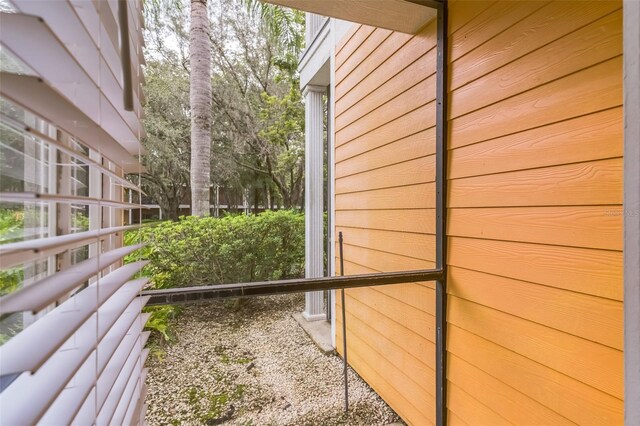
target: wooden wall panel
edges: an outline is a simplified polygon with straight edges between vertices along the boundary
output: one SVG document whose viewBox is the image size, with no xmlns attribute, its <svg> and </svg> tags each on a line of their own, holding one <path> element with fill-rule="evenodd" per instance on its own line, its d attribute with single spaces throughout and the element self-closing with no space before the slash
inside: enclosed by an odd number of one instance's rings
<svg viewBox="0 0 640 426">
<path fill-rule="evenodd" d="M 387 81 L 400 73 L 405 72 L 405 68 L 410 66 L 416 60 L 435 48 L 435 22 L 428 25 L 427 29 L 409 40 L 404 45 L 399 43 L 387 50 L 376 50 L 375 55 L 380 55 L 380 65 L 369 73 L 359 72 L 360 79 L 355 79 L 350 87 L 345 86 L 341 88 L 343 93 L 336 93 L 340 96 L 336 101 L 336 118 L 371 93 Z M 420 80 L 414 80 L 413 84 Z M 390 43 L 396 39 L 392 38 Z"/>
<path fill-rule="evenodd" d="M 479 144 L 473 144 L 450 151 L 449 162 L 456 165 L 451 168 L 449 177 L 453 179 L 544 167 L 558 165 L 560 159 L 566 164 L 591 161 L 606 158 L 613 158 L 622 156 L 623 136 L 619 121 L 622 111 L 619 107 L 516 133 L 492 139 Z"/>
<path fill-rule="evenodd" d="M 380 189 L 346 194 L 339 194 L 335 196 L 336 211 L 349 210 L 384 210 L 393 209 L 397 210 L 412 209 L 431 209 L 435 208 L 435 183 L 423 183 L 414 185 L 391 188 Z"/>
<path fill-rule="evenodd" d="M 513 424 L 552 425 L 573 425 L 574 423 L 556 413 L 543 405 L 474 366 L 449 352 L 447 375 L 449 383 L 453 383 L 460 388 L 465 390 L 471 397 L 488 407 L 499 406 L 500 415 Z M 471 424 L 476 424 L 472 416 L 466 420 Z M 461 406 L 461 411 L 467 411 L 467 407 Z M 457 408 L 460 404 L 453 403 Z"/>
<path fill-rule="evenodd" d="M 435 57 L 436 51 L 432 49 L 416 60 L 397 74 L 363 98 L 358 101 L 358 108 L 352 108 L 348 109 L 335 118 L 335 129 L 339 131 L 349 124 L 363 115 L 381 106 L 402 93 L 412 88 L 418 82 L 424 81 L 425 78 L 429 77 L 428 71 L 432 70 L 431 75 L 435 72 Z M 394 55 L 394 63 L 389 65 L 389 67 L 398 65 L 399 62 Z M 341 100 L 340 106 L 344 106 L 344 101 Z"/>
<path fill-rule="evenodd" d="M 611 108 L 620 106 L 622 102 L 621 71 L 623 57 L 619 56 L 603 63 L 576 72 L 568 76 L 488 106 L 451 121 L 450 127 L 451 147 L 454 148 L 479 142 L 544 125 Z M 452 104 L 465 101 L 460 98 L 456 99 L 455 90 L 452 94 Z"/>
<path fill-rule="evenodd" d="M 467 300 L 577 336 L 620 350 L 623 348 L 623 306 L 621 302 L 541 285 L 535 285 L 531 283 L 451 266 L 448 285 L 451 295 Z"/>
<path fill-rule="evenodd" d="M 335 182 L 335 190 L 336 194 L 340 194 L 364 191 L 369 190 L 411 185 L 415 184 L 433 182 L 435 181 L 435 166 L 433 156 L 427 156 L 412 159 L 392 165 L 380 168 L 372 169 L 353 175 L 337 178 Z"/>
<path fill-rule="evenodd" d="M 578 424 L 605 425 L 622 424 L 623 405 L 621 400 L 543 365 L 458 327 L 450 324 L 448 330 L 448 351 L 472 365 L 573 422 Z M 498 399 L 489 405 L 497 412 L 503 411 Z M 457 412 L 455 405 L 449 404 L 451 411 Z M 493 390 L 486 389 L 490 396 Z"/>
<path fill-rule="evenodd" d="M 435 234 L 435 209 L 426 209 L 404 210 L 400 211 L 391 209 L 389 210 L 364 210 L 342 211 L 336 212 L 336 222 L 346 227 L 371 229 L 430 234 Z"/>
<path fill-rule="evenodd" d="M 513 19 L 511 28 L 498 34 L 459 59 L 452 63 L 450 87 L 456 89 L 522 57 L 538 49 L 539 54 L 550 49 L 548 53 L 557 53 L 553 48 L 577 37 L 573 32 L 584 37 L 586 33 L 581 29 L 586 26 L 590 27 L 587 32 L 599 27 L 601 24 L 589 25 L 595 21 L 606 20 L 609 13 L 618 9 L 620 5 L 615 1 L 593 1 L 586 7 L 578 9 L 569 2 L 549 2 L 524 20 Z M 575 58 L 575 52 L 567 50 L 561 53 L 560 57 L 554 57 L 561 64 L 569 57 Z M 583 46 L 572 47 L 578 52 L 591 42 L 600 43 L 596 40 L 584 40 Z M 457 16 L 460 6 L 453 6 L 452 10 L 457 10 L 450 16 Z M 473 2 L 467 1 L 464 8 L 470 7 Z M 608 39 L 610 34 L 604 32 L 603 38 Z M 620 52 L 621 43 L 614 49 Z M 540 71 L 537 66 L 533 71 Z M 534 75 L 534 82 L 539 77 Z M 454 31 L 453 38 L 458 37 Z M 580 62 L 587 58 L 579 58 Z M 523 68 L 522 72 L 530 71 Z M 621 31 L 620 27 L 614 31 Z"/>
<path fill-rule="evenodd" d="M 513 424 L 622 424 L 623 403 L 622 217 L 622 72 L 621 3 L 616 1 L 494 2 L 472 17 L 467 8 L 483 8 L 474 1 L 458 0 L 450 4 L 451 33 L 450 100 L 449 122 L 448 269 L 448 381 L 468 398 L 449 398 L 448 409 L 463 421 L 474 423 L 469 413 L 490 410 Z"/>
<path fill-rule="evenodd" d="M 375 46 L 371 42 L 374 32 L 363 42 L 366 27 L 359 28 L 336 56 L 336 62 L 346 64 L 336 73 L 335 232 L 343 232 L 345 275 L 434 268 L 435 251 L 435 22 L 415 37 L 393 32 Z M 350 364 L 409 424 L 422 425 L 435 423 L 435 291 L 432 283 L 413 283 L 372 288 L 346 290 L 346 321 Z M 337 315 L 336 340 L 338 352 L 342 353 L 342 318 Z M 337 297 L 336 312 L 342 311 Z"/>
<path fill-rule="evenodd" d="M 335 75 L 337 81 L 343 82 L 346 77 L 364 60 L 369 56 L 370 52 L 377 48 L 390 36 L 392 32 L 386 29 L 376 28 L 351 55 L 351 56 L 336 69 Z M 335 86 L 338 86 L 345 83 L 340 83 Z"/>
<path fill-rule="evenodd" d="M 435 127 L 431 128 L 410 136 L 370 150 L 343 160 L 335 165 L 336 174 L 342 177 L 383 167 L 408 161 L 423 156 L 435 154 Z M 345 147 L 349 147 L 348 143 Z"/>
<path fill-rule="evenodd" d="M 564 424 L 573 423 L 618 424 L 622 422 L 622 151 L 621 4 L 617 1 L 483 1 L 450 0 L 450 47 L 448 197 L 449 332 L 448 405 L 450 424 Z M 433 23 L 416 37 L 379 32 L 360 26 L 346 36 L 337 53 L 336 128 L 336 230 L 344 232 L 346 274 L 431 268 L 435 257 L 434 187 L 435 115 L 434 89 L 435 27 Z M 347 291 L 347 327 L 354 349 L 353 365 L 409 424 L 429 424 L 435 420 L 433 393 L 433 360 L 434 292 L 432 282 Z"/>
</svg>

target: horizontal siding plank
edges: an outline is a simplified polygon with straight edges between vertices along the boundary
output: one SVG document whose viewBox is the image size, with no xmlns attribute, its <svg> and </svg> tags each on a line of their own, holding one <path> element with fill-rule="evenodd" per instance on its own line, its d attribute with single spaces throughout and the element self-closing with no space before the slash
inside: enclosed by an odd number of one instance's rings
<svg viewBox="0 0 640 426">
<path fill-rule="evenodd" d="M 623 423 L 623 402 L 614 397 L 513 352 L 451 324 L 448 329 L 448 350 L 455 355 L 532 398 L 575 423 L 586 424 L 605 424 L 610 425 Z"/>
<path fill-rule="evenodd" d="M 450 35 L 454 33 L 481 14 L 485 10 L 495 3 L 495 0 L 477 0 L 467 1 L 459 0 L 453 1 L 449 0 L 449 11 L 448 16 L 449 18 L 448 27 Z"/>
<path fill-rule="evenodd" d="M 363 98 L 354 106 L 345 111 L 341 114 L 336 116 L 335 121 L 335 129 L 338 131 L 365 115 L 380 107 L 395 97 L 408 90 L 414 92 L 416 84 L 435 73 L 435 65 L 436 55 L 435 48 L 431 50 L 412 63 L 407 66 L 394 76 Z M 435 90 L 433 94 L 429 100 L 435 99 Z M 336 102 L 339 105 L 341 101 Z"/>
<path fill-rule="evenodd" d="M 356 192 L 424 183 L 435 182 L 435 155 L 418 158 L 381 168 L 375 169 L 345 177 L 337 177 L 335 181 L 335 193 L 339 194 Z"/>
<path fill-rule="evenodd" d="M 342 232 L 344 244 L 352 245 L 376 250 L 387 253 L 392 253 L 404 256 L 413 257 L 426 260 L 435 260 L 432 258 L 435 251 L 435 236 L 427 234 L 413 234 L 380 230 L 370 230 L 337 226 L 335 232 Z M 345 251 L 345 257 L 349 255 Z"/>
<path fill-rule="evenodd" d="M 372 309 L 356 297 L 349 296 L 346 300 L 345 306 L 347 312 L 367 324 L 379 335 L 386 336 L 386 338 L 393 336 L 395 344 L 400 344 L 402 348 L 414 357 L 422 362 L 433 371 L 435 368 L 435 349 L 434 336 L 426 336 L 425 330 L 421 330 L 421 333 L 417 333 L 407 326 L 408 321 L 406 317 L 402 317 L 398 318 L 397 313 L 391 317 Z M 341 310 L 341 300 L 338 296 L 336 299 L 336 324 L 336 328 L 341 328 L 342 321 Z M 435 383 L 432 383 L 432 389 L 435 388 Z M 349 318 L 347 322 L 349 325 Z"/>
<path fill-rule="evenodd" d="M 361 272 L 364 273 L 389 272 L 432 269 L 436 267 L 434 261 L 423 260 L 379 251 L 347 244 L 344 244 L 344 257 L 346 261 L 350 260 L 361 267 L 369 269 L 369 272 Z M 337 242 L 336 244 L 336 253 L 339 253 Z M 339 264 L 339 257 L 336 257 L 336 264 Z"/>
<path fill-rule="evenodd" d="M 435 314 L 435 287 L 433 282 L 419 282 L 415 283 L 408 283 L 369 287 L 376 292 L 383 294 L 407 305 L 434 316 Z M 355 274 L 365 274 L 381 272 L 367 267 L 350 262 L 348 275 Z M 402 319 L 402 314 L 400 310 L 400 316 L 396 318 Z M 434 336 L 428 336 L 430 340 Z"/>
<path fill-rule="evenodd" d="M 392 55 L 414 37 L 408 34 L 393 32 L 382 42 L 374 45 L 369 46 L 367 50 L 361 47 L 361 59 L 354 70 L 343 78 L 339 78 L 336 74 L 335 85 L 336 100 L 340 99 L 346 94 L 353 90 L 366 76 L 372 73 Z"/>
<path fill-rule="evenodd" d="M 436 307 L 435 296 L 435 290 L 436 289 L 414 283 L 408 284 L 398 284 L 387 286 L 377 286 L 376 290 L 381 293 L 394 298 L 410 306 L 435 316 Z"/>
<path fill-rule="evenodd" d="M 463 390 L 454 383 L 450 382 L 447 388 L 447 405 L 455 410 L 455 413 L 465 421 L 472 424 L 497 426 L 500 425 L 511 425 L 508 421 L 499 414 L 478 401 Z"/>
<path fill-rule="evenodd" d="M 531 89 L 585 68 L 610 59 L 622 54 L 622 23 L 621 11 L 604 18 L 555 42 L 487 74 L 456 90 L 450 106 L 450 118 L 454 118 Z M 575 13 L 580 6 L 570 2 L 560 2 L 553 5 L 561 5 Z M 544 23 L 549 25 L 554 21 L 547 19 Z M 472 70 L 478 70 L 483 67 L 475 65 Z M 553 24 L 556 28 L 560 26 Z M 544 32 L 544 28 L 539 29 Z"/>
<path fill-rule="evenodd" d="M 432 397 L 435 393 L 435 380 L 434 361 L 429 367 L 426 360 L 422 360 L 423 354 L 419 357 L 415 357 L 404 348 L 404 342 L 400 336 L 390 335 L 386 330 L 377 330 L 372 327 L 381 315 L 372 310 L 373 315 L 363 319 L 355 316 L 349 308 L 352 301 L 350 298 L 346 300 L 347 316 L 346 326 L 347 330 L 347 345 L 350 346 L 349 338 L 356 336 L 363 341 L 379 355 L 398 368 L 410 380 Z M 336 328 L 339 332 L 337 341 L 342 342 L 342 321 L 337 321 Z M 392 336 L 393 340 L 388 339 Z"/>
<path fill-rule="evenodd" d="M 351 367 L 406 421 L 411 425 L 433 425 L 435 421 L 435 401 L 427 393 L 412 385 L 408 378 L 382 357 L 374 356 L 371 349 L 363 342 L 359 341 L 354 337 L 348 341 L 349 352 L 348 356 Z M 414 405 L 416 401 L 420 401 L 419 408 Z"/>
<path fill-rule="evenodd" d="M 400 72 L 406 67 L 431 50 L 436 47 L 435 19 L 421 32 L 409 40 L 405 45 L 394 48 L 390 51 L 385 52 L 381 51 L 376 51 L 371 55 L 381 55 L 387 58 L 380 65 L 368 74 L 362 74 L 360 79 L 353 79 L 351 82 L 352 87 L 342 87 L 341 89 L 344 93 L 336 90 L 336 117 L 343 113 L 357 103 L 363 98 L 374 91 L 384 83 Z"/>
<path fill-rule="evenodd" d="M 335 72 L 335 81 L 339 84 L 344 81 L 346 77 L 368 57 L 370 53 L 392 34 L 392 31 L 381 28 L 375 28 L 374 30 L 351 55 L 348 59 L 341 63 L 340 67 L 337 68 Z"/>
<path fill-rule="evenodd" d="M 371 167 L 382 166 L 389 164 L 416 157 L 423 153 L 427 155 L 435 153 L 435 125 L 428 128 L 398 139 L 381 137 L 375 138 L 364 138 L 355 143 L 346 144 L 336 148 L 335 155 L 336 159 L 336 172 L 342 176 L 360 171 L 366 170 L 370 161 Z M 353 162 L 344 164 L 342 163 L 353 158 Z M 366 156 L 362 161 L 355 157 Z"/>
<path fill-rule="evenodd" d="M 485 339 L 499 345 L 588 385 L 621 399 L 623 398 L 623 355 L 621 351 L 508 314 L 452 296 L 447 300 L 448 322 Z"/>
<path fill-rule="evenodd" d="M 452 411 L 448 410 L 447 413 L 447 421 L 449 426 L 465 426 L 469 424 L 467 423 L 466 423 Z"/>
<path fill-rule="evenodd" d="M 616 213 L 622 206 L 613 206 L 581 206 L 493 208 L 457 208 L 449 210 L 447 235 L 454 236 L 513 241 L 622 251 L 622 216 Z"/>
<path fill-rule="evenodd" d="M 403 232 L 435 234 L 435 209 L 419 209 L 415 210 L 382 210 L 336 211 L 335 221 L 336 225 L 353 228 L 359 228 L 385 230 Z"/>
<path fill-rule="evenodd" d="M 409 90 L 402 93 L 398 96 L 389 100 L 378 108 L 373 110 L 340 130 L 336 131 L 335 136 L 336 144 L 341 145 L 360 137 L 365 136 L 374 130 L 403 116 L 420 107 L 433 102 L 435 98 L 435 88 L 436 80 L 434 74 L 429 77 L 419 82 Z M 360 107 L 353 107 L 357 109 Z"/>
<path fill-rule="evenodd" d="M 568 76 L 455 119 L 450 122 L 450 147 L 454 148 L 569 119 L 622 105 L 622 81 L 620 71 L 622 67 L 622 56 L 613 59 L 575 73 Z M 455 103 L 456 92 L 453 92 L 451 102 Z"/>
<path fill-rule="evenodd" d="M 622 203 L 622 158 L 584 163 L 580 163 L 490 175 L 458 179 L 450 181 L 449 204 L 450 208 L 501 206 L 507 207 L 524 206 L 573 205 L 609 205 Z"/>
<path fill-rule="evenodd" d="M 362 152 L 365 146 L 369 149 L 384 145 L 417 133 L 435 126 L 435 103 L 431 102 L 401 116 L 396 119 L 368 132 L 367 134 L 341 144 L 336 138 L 336 147 L 341 147 L 341 145 L 353 145 L 352 149 L 345 151 L 338 149 L 336 152 L 336 161 L 340 161 L 346 158 Z"/>
<path fill-rule="evenodd" d="M 378 210 L 401 209 L 416 209 L 435 208 L 435 184 L 431 183 L 414 185 L 402 187 L 367 191 L 365 192 L 337 195 L 335 196 L 336 210 Z"/>
<path fill-rule="evenodd" d="M 451 65 L 451 88 L 456 89 L 495 70 L 506 77 L 514 65 L 522 67 L 521 71 L 527 71 L 533 74 L 533 83 L 540 78 L 538 74 L 545 63 L 551 60 L 568 60 L 574 71 L 584 68 L 584 62 L 592 55 L 591 48 L 597 49 L 605 44 L 610 44 L 611 40 L 601 42 L 593 37 L 599 34 L 605 40 L 616 34 L 619 39 L 614 44 L 613 51 L 621 51 L 621 22 L 618 28 L 610 27 L 606 28 L 607 32 L 599 31 L 592 27 L 586 30 L 581 28 L 621 7 L 621 2 L 611 1 L 590 2 L 587 8 L 579 2 L 560 2 L 551 3 L 541 8 L 506 31 L 495 36 Z M 523 61 L 517 60 L 533 52 L 528 60 Z M 541 64 L 532 63 L 534 56 Z M 601 23 L 596 25 L 601 30 L 605 29 Z M 485 91 L 482 96 L 493 96 Z M 594 51 L 596 55 L 600 52 Z"/>
<path fill-rule="evenodd" d="M 408 137 L 371 150 L 339 162 L 335 166 L 335 177 L 339 178 L 374 169 L 400 163 L 424 156 L 435 154 L 435 128 L 430 129 Z"/>
<path fill-rule="evenodd" d="M 364 25 L 353 23 L 349 29 L 343 36 L 341 40 L 336 44 L 335 52 L 336 62 L 336 67 L 342 64 L 348 55 L 342 52 L 344 47 L 351 42 L 352 39 L 355 35 L 360 29 Z M 340 63 L 337 62 L 340 57 Z"/>
<path fill-rule="evenodd" d="M 523 19 L 548 3 L 548 1 L 497 1 L 476 16 L 472 20 L 449 36 L 450 51 L 449 55 L 451 63 L 497 35 L 504 32 L 515 23 Z M 464 3 L 459 6 L 464 8 Z"/>
<path fill-rule="evenodd" d="M 340 50 L 336 54 L 336 61 L 335 65 L 337 70 L 343 66 L 343 65 L 371 34 L 375 29 L 375 27 L 363 25 L 359 25 L 355 32 Z"/>
<path fill-rule="evenodd" d="M 434 315 L 406 304 L 393 297 L 380 292 L 374 288 L 355 288 L 345 290 L 346 296 L 356 299 L 370 309 L 379 313 L 402 325 L 412 332 L 421 336 L 430 342 L 435 344 L 435 319 Z M 338 307 L 341 307 L 338 300 Z M 339 308 L 336 312 L 340 312 Z"/>
<path fill-rule="evenodd" d="M 478 401 L 502 415 L 506 419 L 513 424 L 560 425 L 573 425 L 574 423 L 556 413 L 524 394 L 512 388 L 453 354 L 448 353 L 448 361 L 447 378 Z M 458 409 L 458 406 L 449 404 L 450 409 Z M 488 388 L 492 392 L 487 392 Z"/>
<path fill-rule="evenodd" d="M 454 237 L 449 237 L 448 264 L 454 266 L 548 286 L 622 301 L 622 252 L 555 246 Z"/>
<path fill-rule="evenodd" d="M 622 107 L 608 110 L 584 116 L 483 142 L 454 149 L 449 152 L 449 161 L 455 167 L 450 167 L 449 172 L 450 179 L 542 167 L 618 157 L 622 157 L 623 141 Z"/>
<path fill-rule="evenodd" d="M 620 350 L 623 350 L 623 306 L 622 302 L 531 283 L 450 266 L 448 270 L 448 292 L 457 297 L 526 319 L 534 322 Z"/>
</svg>

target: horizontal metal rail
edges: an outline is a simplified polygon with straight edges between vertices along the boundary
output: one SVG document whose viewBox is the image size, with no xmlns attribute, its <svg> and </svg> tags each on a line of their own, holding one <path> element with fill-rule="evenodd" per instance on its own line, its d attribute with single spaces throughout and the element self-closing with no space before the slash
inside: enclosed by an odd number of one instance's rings
<svg viewBox="0 0 640 426">
<path fill-rule="evenodd" d="M 246 283 L 211 285 L 142 291 L 142 296 L 151 296 L 146 306 L 157 305 L 169 305 L 209 301 L 215 299 L 262 296 L 312 291 L 341 289 L 387 285 L 440 280 L 443 278 L 443 271 L 439 268 L 429 270 L 423 270 L 383 273 L 343 276 L 280 280 Z"/>
</svg>

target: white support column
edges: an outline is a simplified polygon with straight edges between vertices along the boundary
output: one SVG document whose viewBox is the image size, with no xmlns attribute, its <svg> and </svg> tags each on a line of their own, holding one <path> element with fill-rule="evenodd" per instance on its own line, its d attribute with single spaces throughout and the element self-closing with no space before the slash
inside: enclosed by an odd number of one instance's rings
<svg viewBox="0 0 640 426">
<path fill-rule="evenodd" d="M 624 203 L 623 207 L 624 229 L 624 376 L 625 425 L 640 425 L 640 124 L 638 120 L 640 113 L 640 29 L 637 24 L 640 20 L 640 3 L 636 0 L 625 0 L 623 4 L 624 92 Z"/>
<path fill-rule="evenodd" d="M 323 258 L 323 229 L 324 225 L 323 204 L 323 164 L 324 160 L 323 151 L 323 96 L 326 91 L 326 87 L 307 85 L 302 93 L 305 99 L 305 228 L 305 278 L 322 277 L 324 272 Z M 307 321 L 322 320 L 327 319 L 323 309 L 323 291 L 305 292 L 305 310 L 302 314 Z"/>
</svg>

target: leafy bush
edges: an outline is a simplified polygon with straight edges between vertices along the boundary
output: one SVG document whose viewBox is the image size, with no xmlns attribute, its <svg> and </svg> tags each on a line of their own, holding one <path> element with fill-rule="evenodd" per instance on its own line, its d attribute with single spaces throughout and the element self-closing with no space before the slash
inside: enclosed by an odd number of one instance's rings
<svg viewBox="0 0 640 426">
<path fill-rule="evenodd" d="M 150 277 L 154 288 L 182 287 L 195 285 L 258 281 L 301 277 L 304 273 L 304 215 L 291 211 L 266 212 L 258 215 L 237 215 L 215 218 L 182 217 L 178 222 L 163 222 L 154 227 L 146 228 L 126 236 L 126 243 L 147 242 L 148 246 L 127 260 L 132 261 L 142 257 L 151 261 L 142 273 Z"/>
<path fill-rule="evenodd" d="M 152 288 L 182 287 L 200 285 L 259 281 L 300 277 L 304 275 L 304 246 L 305 232 L 304 215 L 293 211 L 266 212 L 258 215 L 237 215 L 215 218 L 181 217 L 178 222 L 168 221 L 125 234 L 125 245 L 147 242 L 146 246 L 126 258 L 126 263 L 146 259 L 150 261 L 140 275 L 149 276 Z M 144 308 L 152 315 L 145 327 L 154 331 L 161 340 L 168 341 L 173 340 L 168 326 L 170 319 L 179 313 L 178 308 L 173 306 Z"/>
</svg>

